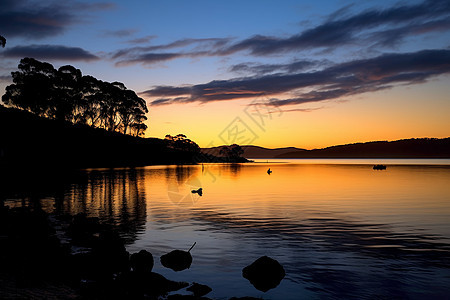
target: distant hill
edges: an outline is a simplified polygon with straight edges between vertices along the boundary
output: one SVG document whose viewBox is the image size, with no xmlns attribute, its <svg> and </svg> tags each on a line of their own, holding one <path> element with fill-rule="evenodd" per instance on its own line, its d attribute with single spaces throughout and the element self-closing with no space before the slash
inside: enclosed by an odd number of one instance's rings
<svg viewBox="0 0 450 300">
<path fill-rule="evenodd" d="M 318 149 L 302 151 L 294 151 L 277 155 L 276 158 L 450 158 L 450 138 L 437 139 L 433 138 L 421 138 L 417 139 L 408 139 L 393 141 L 379 141 L 341 145 Z"/>
<path fill-rule="evenodd" d="M 245 145 L 240 147 L 244 150 L 243 156 L 247 158 L 273 158 L 279 155 L 282 155 L 286 153 L 301 151 L 306 151 L 303 149 L 292 147 L 270 149 L 262 147 L 250 145 Z M 222 156 L 219 152 L 219 147 L 212 147 L 210 148 L 203 148 L 201 149 L 203 153 L 211 154 L 215 156 Z"/>
<path fill-rule="evenodd" d="M 393 141 L 380 141 L 333 146 L 321 149 L 306 150 L 299 148 L 291 147 L 270 149 L 251 145 L 241 146 L 244 150 L 244 157 L 251 159 L 252 158 L 450 158 L 450 138 L 437 139 L 435 138 L 421 138 L 417 139 L 408 139 Z M 212 154 L 218 156 L 218 146 L 211 148 L 202 148 L 202 152 Z"/>
<path fill-rule="evenodd" d="M 292 152 L 301 152 L 306 150 L 294 147 L 290 147 L 280 148 L 270 149 L 257 146 L 253 146 L 249 145 L 247 146 L 242 146 L 242 147 L 244 151 L 244 157 L 255 158 L 266 158 L 277 157 L 277 156 Z"/>
</svg>

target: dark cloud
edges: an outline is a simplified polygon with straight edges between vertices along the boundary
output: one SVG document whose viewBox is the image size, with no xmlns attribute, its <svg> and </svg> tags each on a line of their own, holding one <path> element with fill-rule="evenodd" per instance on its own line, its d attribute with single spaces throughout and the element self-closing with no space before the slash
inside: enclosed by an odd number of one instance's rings
<svg viewBox="0 0 450 300">
<path fill-rule="evenodd" d="M 397 5 L 383 10 L 379 9 L 371 9 L 350 15 L 350 7 L 345 7 L 330 15 L 322 24 L 286 38 L 274 36 L 257 35 L 237 42 L 230 38 L 190 39 L 182 39 L 170 43 L 146 47 L 132 47 L 118 51 L 112 55 L 114 59 L 120 59 L 118 65 L 134 63 L 150 64 L 179 58 L 209 56 L 227 56 L 239 52 L 245 52 L 255 56 L 263 56 L 278 55 L 288 52 L 298 52 L 308 50 L 332 51 L 344 46 L 353 46 L 392 47 L 404 42 L 406 38 L 434 32 L 446 31 L 450 29 L 450 0 L 427 0 L 419 3 L 408 5 Z M 274 65 L 259 66 L 241 65 L 235 67 L 235 71 L 248 71 L 259 75 L 273 72 L 278 66 Z M 168 55 L 163 55 L 167 49 L 172 51 Z"/>
<path fill-rule="evenodd" d="M 439 22 L 446 23 L 450 15 L 450 1 L 446 0 L 428 0 L 418 4 L 410 5 L 397 6 L 384 10 L 368 10 L 349 17 L 338 19 L 336 14 L 326 22 L 318 26 L 287 38 L 282 38 L 258 35 L 239 42 L 223 50 L 221 54 L 231 54 L 240 51 L 248 51 L 254 55 L 267 55 L 289 51 L 316 48 L 326 48 L 343 46 L 363 40 L 368 30 L 375 30 L 380 27 L 387 26 L 400 26 L 406 24 L 415 24 L 415 26 L 421 26 L 417 24 L 430 22 L 432 19 L 438 24 Z M 404 26 L 397 29 L 398 37 L 404 37 L 414 32 L 408 26 Z M 380 30 L 379 34 L 374 36 L 378 38 L 384 32 Z M 438 26 L 435 30 L 441 30 Z M 389 36 L 392 34 L 388 32 Z"/>
<path fill-rule="evenodd" d="M 167 44 L 163 44 L 143 47 L 142 46 L 136 47 L 132 47 L 120 50 L 112 54 L 112 59 L 121 59 L 115 64 L 119 66 L 136 63 L 149 64 L 153 64 L 159 62 L 171 60 L 178 58 L 189 58 L 203 56 L 210 56 L 212 52 L 215 52 L 229 42 L 230 38 L 206 38 L 194 39 L 188 38 L 190 39 L 182 39 Z M 184 48 L 188 47 L 190 49 L 181 52 L 167 53 L 161 51 L 179 48 Z M 133 43 L 137 43 L 135 39 Z M 140 39 L 138 42 L 142 42 Z"/>
<path fill-rule="evenodd" d="M 149 42 L 153 39 L 157 37 L 156 35 L 149 35 L 144 37 L 133 39 L 128 41 L 128 43 L 133 44 L 144 44 Z"/>
<path fill-rule="evenodd" d="M 82 21 L 87 12 L 94 10 L 98 10 L 109 9 L 115 5 L 108 3 L 98 3 L 94 4 L 60 1 L 27 1 L 25 0 L 9 1 L 2 0 L 0 6 L 0 26 L 3 35 L 9 38 L 18 37 L 25 37 L 31 39 L 40 39 L 61 34 L 71 25 Z"/>
<path fill-rule="evenodd" d="M 153 101 L 152 101 L 151 105 L 156 106 L 161 105 L 165 105 L 173 103 L 178 103 L 189 102 L 189 97 L 178 97 L 174 98 L 160 98 Z"/>
<path fill-rule="evenodd" d="M 305 108 L 287 109 L 282 109 L 278 111 L 272 112 L 268 112 L 271 113 L 278 113 L 295 112 L 310 112 L 318 110 L 323 109 L 323 107 L 319 107 L 315 108 Z"/>
<path fill-rule="evenodd" d="M 446 31 L 450 30 L 450 16 L 449 18 L 420 23 L 418 24 L 410 24 L 400 27 L 392 28 L 375 32 L 369 35 L 368 42 L 372 42 L 375 46 L 390 47 L 396 46 L 403 42 L 406 37 L 414 35 L 419 35 L 434 32 L 438 33 L 439 32 Z"/>
<path fill-rule="evenodd" d="M 133 58 L 128 59 L 119 61 L 116 64 L 116 66 L 124 66 L 137 63 L 140 63 L 144 65 L 151 65 L 162 62 L 173 60 L 179 58 L 189 58 L 202 57 L 208 54 L 206 53 L 208 52 L 200 51 L 199 52 L 179 53 L 149 53 L 138 55 Z"/>
<path fill-rule="evenodd" d="M 77 47 L 70 47 L 58 45 L 32 45 L 28 46 L 18 46 L 6 49 L 0 53 L 1 56 L 9 58 L 15 58 L 32 57 L 38 59 L 65 60 L 74 61 L 91 61 L 100 59 L 98 57 L 81 48 Z"/>
<path fill-rule="evenodd" d="M 229 38 L 198 38 L 196 39 L 190 38 L 186 39 L 183 39 L 175 41 L 171 43 L 160 45 L 150 46 L 144 49 L 147 51 L 157 51 L 176 48 L 184 47 L 188 46 L 195 45 L 197 49 L 200 47 L 207 47 L 210 49 L 216 49 L 220 47 L 229 42 Z"/>
<path fill-rule="evenodd" d="M 174 59 L 181 57 L 185 56 L 184 55 L 179 53 L 149 53 L 147 54 L 143 54 L 131 59 L 120 61 L 115 64 L 118 66 L 123 66 L 135 63 L 152 64 L 153 64 Z"/>
<path fill-rule="evenodd" d="M 140 94 L 144 95 L 156 97 L 163 96 L 169 97 L 174 96 L 189 94 L 191 93 L 191 87 L 182 87 L 162 86 L 158 86 L 150 90 L 146 91 Z"/>
<path fill-rule="evenodd" d="M 288 93 L 296 96 L 288 99 L 271 98 L 271 104 L 275 106 L 291 105 L 331 100 L 353 95 L 390 88 L 399 84 L 414 84 L 423 82 L 434 76 L 450 73 L 450 50 L 424 50 L 420 52 L 396 54 L 385 54 L 374 58 L 357 60 L 339 64 L 317 71 L 292 74 L 276 74 L 254 77 L 212 81 L 208 83 L 184 87 L 161 86 L 141 93 L 145 97 L 162 97 L 151 105 L 158 105 L 178 103 L 221 101 L 262 96 L 266 96 Z"/>
</svg>

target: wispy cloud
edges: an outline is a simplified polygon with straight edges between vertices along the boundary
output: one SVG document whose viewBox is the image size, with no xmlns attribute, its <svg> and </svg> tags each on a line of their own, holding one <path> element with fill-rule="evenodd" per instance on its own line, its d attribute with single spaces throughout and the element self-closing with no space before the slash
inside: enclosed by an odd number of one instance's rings
<svg viewBox="0 0 450 300">
<path fill-rule="evenodd" d="M 446 0 L 428 0 L 418 4 L 412 5 L 395 6 L 385 10 L 367 10 L 354 15 L 343 18 L 337 18 L 336 13 L 327 21 L 320 25 L 287 38 L 281 38 L 269 36 L 257 35 L 234 44 L 223 50 L 221 54 L 231 54 L 240 51 L 247 51 L 254 55 L 268 55 L 290 51 L 297 51 L 309 49 L 324 48 L 333 48 L 351 44 L 363 41 L 367 42 L 367 35 L 373 37 L 372 42 L 375 44 L 383 33 L 390 37 L 392 36 L 392 32 L 387 31 L 382 27 L 387 26 L 395 28 L 398 41 L 403 38 L 412 34 L 419 34 L 425 31 L 411 30 L 410 25 L 414 25 L 416 28 L 425 27 L 429 30 L 438 31 L 448 28 L 448 18 L 450 15 L 450 2 Z M 435 26 L 425 26 L 431 22 L 432 20 Z"/>
<path fill-rule="evenodd" d="M 92 61 L 100 59 L 99 57 L 81 48 L 77 47 L 70 47 L 59 45 L 30 45 L 28 46 L 17 46 L 10 48 L 6 49 L 0 53 L 0 56 L 8 58 L 15 58 L 32 57 L 38 59 L 65 60 L 78 61 Z"/>
<path fill-rule="evenodd" d="M 205 56 L 226 56 L 241 52 L 256 56 L 267 56 L 278 55 L 288 52 L 299 52 L 309 50 L 331 51 L 346 46 L 350 47 L 355 46 L 374 47 L 383 49 L 399 45 L 408 37 L 421 35 L 433 32 L 446 31 L 450 29 L 450 2 L 446 0 L 426 0 L 422 2 L 409 5 L 398 5 L 385 9 L 370 9 L 353 14 L 350 13 L 350 7 L 345 7 L 330 15 L 322 24 L 287 37 L 256 35 L 240 41 L 230 38 L 215 38 L 199 39 L 187 38 L 164 44 L 146 47 L 133 47 L 120 50 L 111 55 L 117 61 L 117 65 L 123 65 L 140 63 L 147 65 L 180 58 L 189 58 Z M 234 71 L 246 69 L 257 74 L 269 73 L 269 71 L 253 66 L 237 66 Z M 164 52 L 170 49 L 170 53 Z"/>
<path fill-rule="evenodd" d="M 323 107 L 319 107 L 315 108 L 304 108 L 286 109 L 282 109 L 272 112 L 268 112 L 271 113 L 280 113 L 297 112 L 303 112 L 307 113 L 318 110 L 325 108 Z"/>
<path fill-rule="evenodd" d="M 102 33 L 106 36 L 119 37 L 117 38 L 129 37 L 135 34 L 138 30 L 134 29 L 124 29 L 120 30 L 107 30 Z"/>
<path fill-rule="evenodd" d="M 143 44 L 148 43 L 153 39 L 157 38 L 157 36 L 155 35 L 148 35 L 148 36 L 132 39 L 127 41 L 127 43 L 132 44 Z"/>
<path fill-rule="evenodd" d="M 185 57 L 189 58 L 205 56 L 209 56 L 211 52 L 215 52 L 229 42 L 230 38 L 199 38 L 195 39 L 191 38 L 177 40 L 171 43 L 147 46 L 145 47 L 141 46 L 137 46 L 119 50 L 112 54 L 112 58 L 118 60 L 115 65 L 120 66 L 138 63 L 146 65 Z M 168 50 L 179 49 L 182 48 L 180 52 L 161 52 Z"/>
<path fill-rule="evenodd" d="M 331 64 L 331 62 L 326 60 L 320 60 L 322 61 L 314 60 L 297 60 L 290 63 L 284 64 L 271 64 L 251 63 L 253 62 L 246 63 L 242 63 L 231 66 L 228 71 L 243 74 L 248 74 L 263 75 L 278 72 L 283 72 L 292 73 L 300 71 L 305 71 L 315 67 L 322 67 L 327 64 Z"/>
<path fill-rule="evenodd" d="M 411 53 L 386 54 L 373 58 L 356 60 L 331 66 L 318 71 L 308 72 L 275 74 L 256 77 L 250 77 L 225 80 L 218 80 L 203 84 L 179 87 L 173 86 L 159 86 L 141 93 L 144 96 L 158 98 L 150 104 L 155 105 L 162 105 L 180 103 L 224 101 L 242 98 L 251 98 L 264 95 L 266 96 L 284 94 L 288 93 L 294 97 L 280 99 L 275 97 L 271 99 L 271 104 L 275 106 L 291 105 L 331 100 L 353 95 L 390 88 L 399 84 L 412 84 L 424 82 L 431 77 L 450 73 L 450 50 L 425 50 Z"/>
<path fill-rule="evenodd" d="M 86 13 L 95 10 L 103 10 L 112 8 L 115 5 L 111 3 L 96 3 L 92 4 L 88 3 L 59 1 L 46 1 L 10 0 L 2 0 L 0 6 L 0 27 L 3 35 L 9 38 L 16 37 L 25 37 L 31 39 L 40 39 L 61 34 L 70 26 L 85 19 Z"/>
</svg>

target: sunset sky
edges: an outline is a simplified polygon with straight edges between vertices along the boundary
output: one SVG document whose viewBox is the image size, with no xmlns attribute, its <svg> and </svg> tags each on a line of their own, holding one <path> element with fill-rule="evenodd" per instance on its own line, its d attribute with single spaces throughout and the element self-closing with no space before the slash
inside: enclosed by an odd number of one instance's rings
<svg viewBox="0 0 450 300">
<path fill-rule="evenodd" d="M 276 147 L 293 146 L 310 149 L 346 143 L 421 137 L 450 137 L 450 0 L 418 1 L 348 1 L 344 0 L 296 1 L 151 1 L 100 1 L 0 0 L 0 32 L 7 40 L 6 48 L 0 49 L 0 92 L 3 96 L 5 86 L 12 83 L 10 72 L 16 70 L 20 59 L 27 56 L 52 63 L 56 67 L 69 64 L 81 69 L 83 73 L 105 81 L 120 81 L 147 100 L 149 110 L 146 136 L 163 138 L 167 134 L 183 133 L 203 147 L 234 143 Z"/>
</svg>

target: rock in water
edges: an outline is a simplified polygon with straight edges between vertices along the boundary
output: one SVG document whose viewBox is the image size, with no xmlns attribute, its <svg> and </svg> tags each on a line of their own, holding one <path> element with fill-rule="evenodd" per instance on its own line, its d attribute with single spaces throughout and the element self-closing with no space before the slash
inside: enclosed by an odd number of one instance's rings
<svg viewBox="0 0 450 300">
<path fill-rule="evenodd" d="M 199 284 L 194 282 L 191 286 L 186 289 L 187 291 L 191 291 L 194 295 L 196 297 L 201 297 L 207 294 L 213 290 L 209 287 L 210 286 Z"/>
<path fill-rule="evenodd" d="M 137 253 L 132 254 L 130 258 L 131 267 L 133 268 L 133 271 L 138 272 L 151 272 L 153 268 L 154 264 L 154 260 L 152 254 L 146 250 L 142 250 Z"/>
<path fill-rule="evenodd" d="M 162 256 L 160 260 L 163 266 L 167 268 L 169 268 L 175 271 L 181 271 L 190 268 L 190 267 L 192 263 L 192 257 L 190 253 L 186 251 L 178 250 L 174 250 L 169 253 Z"/>
<path fill-rule="evenodd" d="M 285 271 L 279 262 L 273 259 L 266 256 L 262 256 L 255 261 L 250 265 L 244 268 L 242 272 L 243 277 L 249 280 L 255 288 L 261 291 L 265 292 L 273 288 L 277 287 L 285 275 Z"/>
<path fill-rule="evenodd" d="M 163 276 L 157 273 L 151 272 L 145 272 L 141 273 L 137 272 L 128 272 L 130 273 L 125 273 L 122 279 L 122 285 L 125 290 L 128 294 L 128 297 L 124 298 L 125 299 L 160 299 L 159 296 L 163 296 L 172 291 L 177 291 L 190 285 L 186 282 L 178 282 L 167 279 Z M 118 297 L 117 299 L 123 299 L 119 297 Z"/>
<path fill-rule="evenodd" d="M 192 263 L 192 257 L 190 253 L 190 250 L 194 247 L 196 243 L 194 243 L 191 248 L 187 251 L 178 250 L 174 250 L 167 254 L 161 256 L 160 260 L 161 262 L 164 267 L 169 268 L 175 271 L 181 271 L 190 268 L 190 267 Z"/>
</svg>

